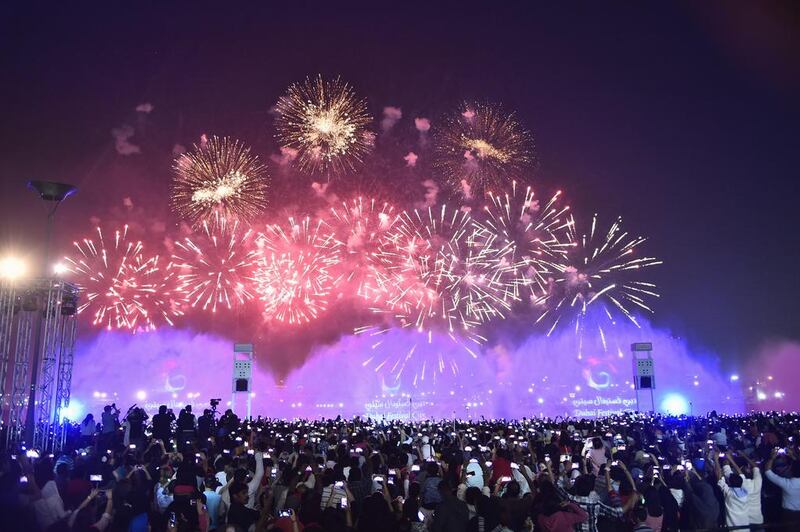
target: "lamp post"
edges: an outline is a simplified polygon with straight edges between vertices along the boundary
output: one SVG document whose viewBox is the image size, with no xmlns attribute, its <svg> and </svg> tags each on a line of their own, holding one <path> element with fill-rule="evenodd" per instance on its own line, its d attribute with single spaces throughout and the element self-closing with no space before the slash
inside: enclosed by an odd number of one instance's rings
<svg viewBox="0 0 800 532">
<path fill-rule="evenodd" d="M 48 207 L 44 256 L 44 261 L 42 271 L 42 278 L 49 279 L 50 244 L 53 230 L 55 215 L 58 208 L 64 200 L 77 192 L 78 188 L 70 184 L 48 181 L 33 180 L 28 182 L 28 188 L 38 194 L 43 201 L 47 202 Z M 25 426 L 25 439 L 29 445 L 33 445 L 35 428 L 35 412 L 36 392 L 39 370 L 41 362 L 42 334 L 42 309 L 38 309 L 35 324 L 35 336 L 30 385 Z"/>
</svg>

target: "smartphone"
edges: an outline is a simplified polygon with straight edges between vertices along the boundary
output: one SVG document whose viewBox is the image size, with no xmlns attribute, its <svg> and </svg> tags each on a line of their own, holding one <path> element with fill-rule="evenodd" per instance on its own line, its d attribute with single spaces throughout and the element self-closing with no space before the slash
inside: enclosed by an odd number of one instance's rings
<svg viewBox="0 0 800 532">
<path fill-rule="evenodd" d="M 512 477 L 508 476 L 504 476 L 499 479 L 501 483 L 502 482 L 510 482 L 512 479 Z"/>
<path fill-rule="evenodd" d="M 136 445 L 134 444 L 130 444 L 129 447 L 129 449 L 136 449 Z"/>
<path fill-rule="evenodd" d="M 293 513 L 291 509 L 287 509 L 280 512 L 280 517 L 291 517 Z"/>
<path fill-rule="evenodd" d="M 176 513 L 174 512 L 170 512 L 169 517 L 169 524 L 172 528 L 177 526 L 177 520 Z"/>
<path fill-rule="evenodd" d="M 420 522 L 424 522 L 425 520 L 425 516 L 421 510 L 419 511 L 418 512 L 418 518 Z"/>
<path fill-rule="evenodd" d="M 383 483 L 385 479 L 384 478 L 382 475 L 373 475 L 373 480 L 380 483 Z"/>
<path fill-rule="evenodd" d="M 619 465 L 619 461 L 618 460 L 614 460 L 613 462 L 612 460 L 612 466 L 617 466 Z"/>
<path fill-rule="evenodd" d="M 21 484 L 22 483 L 27 483 L 28 481 L 28 480 L 27 476 L 21 476 L 19 480 Z"/>
<path fill-rule="evenodd" d="M 646 458 L 650 458 L 650 454 L 646 453 L 643 453 L 643 457 Z"/>
<path fill-rule="evenodd" d="M 492 463 L 491 461 L 487 461 L 486 463 L 485 461 L 485 464 L 487 468 L 491 468 L 492 467 Z"/>
<path fill-rule="evenodd" d="M 686 469 L 683 465 L 679 465 L 678 467 L 677 465 L 677 470 L 680 471 L 684 471 Z"/>
<path fill-rule="evenodd" d="M 779 454 L 786 454 L 786 449 L 784 448 L 779 448 L 777 452 Z M 720 456 L 722 456 L 721 454 Z"/>
<path fill-rule="evenodd" d="M 560 456 L 560 460 L 561 462 L 565 462 L 569 460 L 569 455 L 563 454 L 561 455 Z"/>
<path fill-rule="evenodd" d="M 90 481 L 93 482 L 102 482 L 102 475 L 90 475 Z"/>
<path fill-rule="evenodd" d="M 397 474 L 396 470 L 394 469 L 389 469 L 388 474 L 394 476 L 398 475 Z"/>
<path fill-rule="evenodd" d="M 663 468 L 661 469 L 665 470 L 665 471 L 670 469 L 670 465 L 665 465 L 661 467 Z"/>
<path fill-rule="evenodd" d="M 30 458 L 34 458 L 38 459 L 40 457 L 39 452 L 33 449 L 26 451 L 26 456 Z"/>
<path fill-rule="evenodd" d="M 413 472 L 419 472 L 420 470 L 420 466 L 418 465 L 412 465 L 411 470 Z"/>
<path fill-rule="evenodd" d="M 311 466 L 307 466 L 305 469 L 305 472 L 312 472 L 312 470 Z"/>
<path fill-rule="evenodd" d="M 626 445 L 619 445 L 618 447 L 617 445 L 617 450 L 622 451 L 626 450 Z"/>
<path fill-rule="evenodd" d="M 720 453 L 719 456 L 720 458 L 724 458 L 726 457 L 726 453 Z"/>
<path fill-rule="evenodd" d="M 575 470 L 580 468 L 580 464 L 576 463 L 572 463 L 571 469 Z"/>
<path fill-rule="evenodd" d="M 346 497 L 342 497 L 344 498 L 341 498 L 340 504 L 343 509 L 348 507 L 348 501 Z"/>
</svg>

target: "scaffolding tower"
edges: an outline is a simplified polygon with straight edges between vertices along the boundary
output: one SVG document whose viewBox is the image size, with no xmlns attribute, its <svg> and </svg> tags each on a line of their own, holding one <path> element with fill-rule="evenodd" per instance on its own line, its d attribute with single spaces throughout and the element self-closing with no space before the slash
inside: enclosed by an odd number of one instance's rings
<svg viewBox="0 0 800 532">
<path fill-rule="evenodd" d="M 77 286 L 59 279 L 50 278 L 12 282 L 6 280 L 0 287 L 0 395 L 2 399 L 0 422 L 4 423 L 6 447 L 24 444 L 45 451 L 60 449 L 66 436 L 66 427 L 62 422 L 64 410 L 69 407 L 75 337 L 77 304 L 79 292 Z M 33 439 L 26 433 L 26 425 L 33 428 Z M 30 409 L 31 397 L 34 403 Z M 9 376 L 9 365 L 12 370 Z"/>
</svg>

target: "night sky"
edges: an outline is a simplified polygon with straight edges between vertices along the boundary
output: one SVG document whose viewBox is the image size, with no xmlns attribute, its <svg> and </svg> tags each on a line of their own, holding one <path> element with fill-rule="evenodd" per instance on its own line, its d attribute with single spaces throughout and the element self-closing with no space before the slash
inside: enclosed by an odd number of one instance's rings
<svg viewBox="0 0 800 532">
<path fill-rule="evenodd" d="M 190 146 L 202 133 L 230 134 L 246 141 L 267 160 L 276 149 L 269 109 L 289 84 L 313 74 L 340 75 L 369 100 L 371 113 L 379 117 L 383 106 L 402 106 L 404 116 L 435 117 L 464 98 L 504 102 L 534 134 L 540 164 L 533 181 L 564 190 L 576 210 L 597 211 L 607 219 L 622 214 L 628 228 L 650 237 L 648 250 L 666 262 L 652 273 L 661 293 L 654 322 L 731 361 L 747 355 L 768 338 L 800 338 L 800 288 L 797 202 L 800 146 L 800 16 L 797 3 L 582 3 L 551 7 L 497 7 L 498 2 L 435 4 L 399 2 L 389 7 L 299 7 L 293 2 L 249 10 L 194 3 L 157 7 L 81 7 L 59 3 L 41 9 L 0 7 L 1 191 L 0 248 L 33 253 L 44 232 L 43 205 L 23 186 L 28 179 L 60 180 L 79 185 L 81 194 L 63 204 L 57 238 L 67 242 L 90 229 L 89 216 L 112 217 L 127 196 L 148 216 L 169 218 L 165 202 L 151 201 L 169 183 L 172 145 Z M 134 126 L 141 155 L 118 155 L 110 131 L 122 124 Z M 147 115 L 134 111 L 144 101 L 155 106 Z"/>
</svg>

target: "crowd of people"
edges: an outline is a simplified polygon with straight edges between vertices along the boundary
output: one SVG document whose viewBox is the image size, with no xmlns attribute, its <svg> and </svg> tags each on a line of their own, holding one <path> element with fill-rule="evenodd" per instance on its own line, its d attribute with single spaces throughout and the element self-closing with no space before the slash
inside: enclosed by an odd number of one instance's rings
<svg viewBox="0 0 800 532">
<path fill-rule="evenodd" d="M 210 408 L 197 417 L 188 405 L 176 416 L 164 405 L 151 417 L 135 405 L 123 416 L 114 404 L 105 407 L 99 420 L 90 415 L 71 432 L 62 450 L 51 454 L 21 447 L 4 450 L 0 479 L 0 528 L 18 531 L 283 531 L 429 531 L 433 532 L 608 531 L 660 532 L 774 525 L 785 530 L 800 530 L 800 459 L 797 442 L 800 419 L 795 413 L 756 413 L 738 416 L 679 417 L 634 413 L 593 420 L 562 419 L 402 421 L 363 419 L 284 420 L 259 418 L 242 421 L 229 410 L 220 417 Z"/>
</svg>

